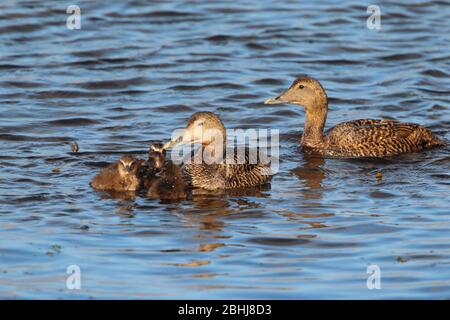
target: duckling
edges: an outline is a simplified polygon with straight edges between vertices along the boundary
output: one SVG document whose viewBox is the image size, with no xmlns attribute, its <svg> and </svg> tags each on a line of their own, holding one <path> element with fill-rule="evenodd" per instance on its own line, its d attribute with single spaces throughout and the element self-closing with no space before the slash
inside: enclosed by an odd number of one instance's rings
<svg viewBox="0 0 450 320">
<path fill-rule="evenodd" d="M 166 151 L 163 149 L 163 145 L 160 143 L 155 143 L 150 146 L 148 155 L 148 159 L 142 164 L 141 168 L 138 173 L 138 177 L 142 180 L 142 186 L 145 190 L 149 188 L 156 177 L 156 176 L 161 170 L 164 164 L 165 160 L 165 155 Z"/>
<path fill-rule="evenodd" d="M 270 164 L 256 163 L 251 163 L 248 148 L 243 156 L 236 153 L 229 157 L 234 159 L 233 163 L 227 163 L 225 154 L 226 146 L 226 130 L 220 118 L 215 114 L 211 112 L 197 112 L 191 116 L 183 133 L 164 145 L 164 150 L 177 145 L 186 144 L 191 145 L 195 143 L 201 143 L 202 147 L 187 161 L 185 161 L 181 168 L 184 177 L 188 185 L 195 188 L 200 188 L 208 190 L 228 189 L 253 187 L 269 183 L 271 178 L 270 171 Z M 205 154 L 211 157 L 207 162 L 204 157 Z"/>
<path fill-rule="evenodd" d="M 166 151 L 164 148 L 162 143 L 155 143 L 153 144 L 152 144 L 149 151 L 148 160 L 154 168 L 158 169 L 162 168 L 166 160 L 165 155 L 166 155 Z"/>
<path fill-rule="evenodd" d="M 341 123 L 330 129 L 324 134 L 324 130 L 328 109 L 328 99 L 325 91 L 319 81 L 305 75 L 295 80 L 289 88 L 278 96 L 266 100 L 265 104 L 291 103 L 303 106 L 306 112 L 306 119 L 303 133 L 300 142 L 303 147 L 321 155 L 346 158 L 353 157 L 374 157 L 378 158 L 413 152 L 442 145 L 444 144 L 426 128 L 417 124 L 386 120 L 362 119 Z"/>
<path fill-rule="evenodd" d="M 174 200 L 185 199 L 187 196 L 187 187 L 180 168 L 171 161 L 166 159 L 165 156 L 166 152 L 161 143 L 151 145 L 151 150 L 148 161 L 152 167 L 158 170 L 158 172 L 154 178 L 150 181 L 147 196 L 159 198 L 162 200 Z"/>
<path fill-rule="evenodd" d="M 91 183 L 92 187 L 97 190 L 122 191 L 137 191 L 141 186 L 141 180 L 138 175 L 144 160 L 138 159 L 137 159 L 127 155 L 121 157 L 119 161 L 107 167 L 94 177 Z"/>
</svg>

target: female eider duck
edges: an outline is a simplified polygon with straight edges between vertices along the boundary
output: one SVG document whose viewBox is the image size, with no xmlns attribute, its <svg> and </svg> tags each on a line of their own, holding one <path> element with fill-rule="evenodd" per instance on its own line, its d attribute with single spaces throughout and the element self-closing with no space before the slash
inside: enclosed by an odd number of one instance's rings
<svg viewBox="0 0 450 320">
<path fill-rule="evenodd" d="M 291 103 L 303 106 L 306 112 L 306 119 L 300 145 L 322 155 L 337 157 L 385 157 L 427 149 L 444 144 L 426 128 L 417 124 L 406 123 L 390 120 L 361 119 L 339 124 L 328 130 L 326 134 L 323 133 L 328 110 L 328 101 L 326 93 L 320 82 L 312 78 L 306 76 L 296 79 L 288 90 L 275 97 L 266 100 L 265 104 Z"/>
<path fill-rule="evenodd" d="M 190 158 L 182 164 L 181 169 L 185 180 L 190 187 L 211 190 L 243 188 L 259 186 L 270 182 L 270 164 L 253 161 L 254 157 L 250 157 L 249 148 L 244 148 L 245 152 L 240 153 L 233 150 L 234 154 L 226 156 L 226 130 L 222 122 L 218 116 L 211 112 L 197 112 L 191 116 L 183 133 L 179 135 L 164 145 L 165 149 L 184 144 L 191 145 L 197 143 L 203 145 L 193 155 L 189 154 Z"/>
</svg>

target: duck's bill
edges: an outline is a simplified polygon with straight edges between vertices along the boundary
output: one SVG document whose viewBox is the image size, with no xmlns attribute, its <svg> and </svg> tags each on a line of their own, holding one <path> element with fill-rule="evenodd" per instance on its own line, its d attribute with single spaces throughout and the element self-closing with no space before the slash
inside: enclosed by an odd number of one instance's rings
<svg viewBox="0 0 450 320">
<path fill-rule="evenodd" d="M 195 142 L 196 141 L 192 140 L 190 136 L 188 131 L 184 131 L 183 133 L 175 137 L 170 141 L 164 144 L 163 147 L 164 150 L 175 147 L 175 146 L 191 144 Z"/>
<path fill-rule="evenodd" d="M 281 95 L 270 98 L 264 101 L 264 104 L 279 104 L 286 103 L 286 102 L 282 97 L 282 93 Z"/>
<path fill-rule="evenodd" d="M 163 147 L 164 150 L 172 148 L 177 145 L 178 145 L 182 142 L 183 138 L 184 137 L 180 136 L 164 144 Z"/>
</svg>

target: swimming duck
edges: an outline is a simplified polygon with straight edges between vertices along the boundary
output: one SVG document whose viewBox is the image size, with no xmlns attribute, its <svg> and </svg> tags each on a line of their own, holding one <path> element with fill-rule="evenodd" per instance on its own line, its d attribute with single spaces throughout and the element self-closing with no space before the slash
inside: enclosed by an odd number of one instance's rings
<svg viewBox="0 0 450 320">
<path fill-rule="evenodd" d="M 187 184 L 195 188 L 200 188 L 208 190 L 228 189 L 252 187 L 266 184 L 270 182 L 270 164 L 252 163 L 249 160 L 249 149 L 245 149 L 245 154 L 239 155 L 235 152 L 231 158 L 235 160 L 230 162 L 225 154 L 226 146 L 226 130 L 220 118 L 215 114 L 211 112 L 197 112 L 191 116 L 183 133 L 173 139 L 164 145 L 164 149 L 168 149 L 177 145 L 201 143 L 202 147 L 197 150 L 191 158 L 182 165 L 181 170 Z M 205 160 L 205 156 L 211 157 Z"/>
<path fill-rule="evenodd" d="M 385 157 L 405 153 L 414 152 L 444 144 L 426 128 L 417 124 L 386 120 L 362 119 L 341 123 L 330 129 L 324 134 L 324 130 L 328 109 L 328 99 L 325 91 L 320 82 L 308 76 L 304 76 L 295 80 L 289 88 L 278 96 L 266 100 L 265 104 L 291 103 L 303 106 L 306 112 L 306 119 L 301 141 L 302 146 L 322 155 L 340 157 Z"/>
<path fill-rule="evenodd" d="M 162 144 L 152 145 L 152 151 L 149 155 L 149 161 L 153 167 L 157 168 L 159 171 L 154 178 L 150 181 L 149 188 L 147 195 L 150 197 L 160 198 L 162 200 L 175 200 L 184 199 L 188 196 L 186 191 L 187 187 L 180 168 L 171 161 L 165 158 L 165 151 Z"/>
<path fill-rule="evenodd" d="M 138 174 L 145 160 L 137 159 L 127 155 L 126 155 L 121 157 L 119 161 L 107 167 L 94 177 L 91 184 L 94 189 L 108 191 L 137 191 L 141 186 L 141 180 Z"/>
</svg>

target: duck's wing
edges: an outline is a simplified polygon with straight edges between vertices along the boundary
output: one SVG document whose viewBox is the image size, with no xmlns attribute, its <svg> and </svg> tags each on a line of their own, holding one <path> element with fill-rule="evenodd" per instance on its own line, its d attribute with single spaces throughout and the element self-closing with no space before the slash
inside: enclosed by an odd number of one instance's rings
<svg viewBox="0 0 450 320">
<path fill-rule="evenodd" d="M 342 141 L 342 139 L 349 138 L 353 143 L 366 142 L 375 142 L 381 139 L 395 139 L 408 137 L 411 134 L 420 126 L 418 124 L 406 123 L 391 120 L 362 119 L 358 120 L 342 123 L 330 129 L 327 135 L 330 138 L 337 138 Z"/>
<path fill-rule="evenodd" d="M 326 139 L 331 153 L 347 153 L 359 157 L 386 156 L 403 153 L 417 151 L 432 145 L 437 140 L 428 129 L 416 124 L 400 122 L 391 120 L 362 119 L 340 124 L 329 130 Z"/>
<path fill-rule="evenodd" d="M 270 182 L 271 176 L 270 163 L 268 163 L 268 159 L 265 154 L 261 152 L 258 148 L 250 148 L 246 147 L 241 149 L 238 148 L 231 158 L 227 159 L 226 168 L 226 179 L 227 189 L 259 186 Z"/>
<path fill-rule="evenodd" d="M 271 177 L 270 172 L 270 164 L 264 164 L 265 162 L 261 159 L 263 155 L 256 150 L 251 149 L 247 148 L 236 148 L 231 156 L 226 156 L 222 163 L 214 163 L 210 164 L 202 163 L 196 163 L 184 164 L 182 167 L 182 172 L 187 184 L 193 187 L 197 187 L 209 190 L 225 189 L 242 188 L 255 186 L 264 184 L 269 182 Z"/>
</svg>

